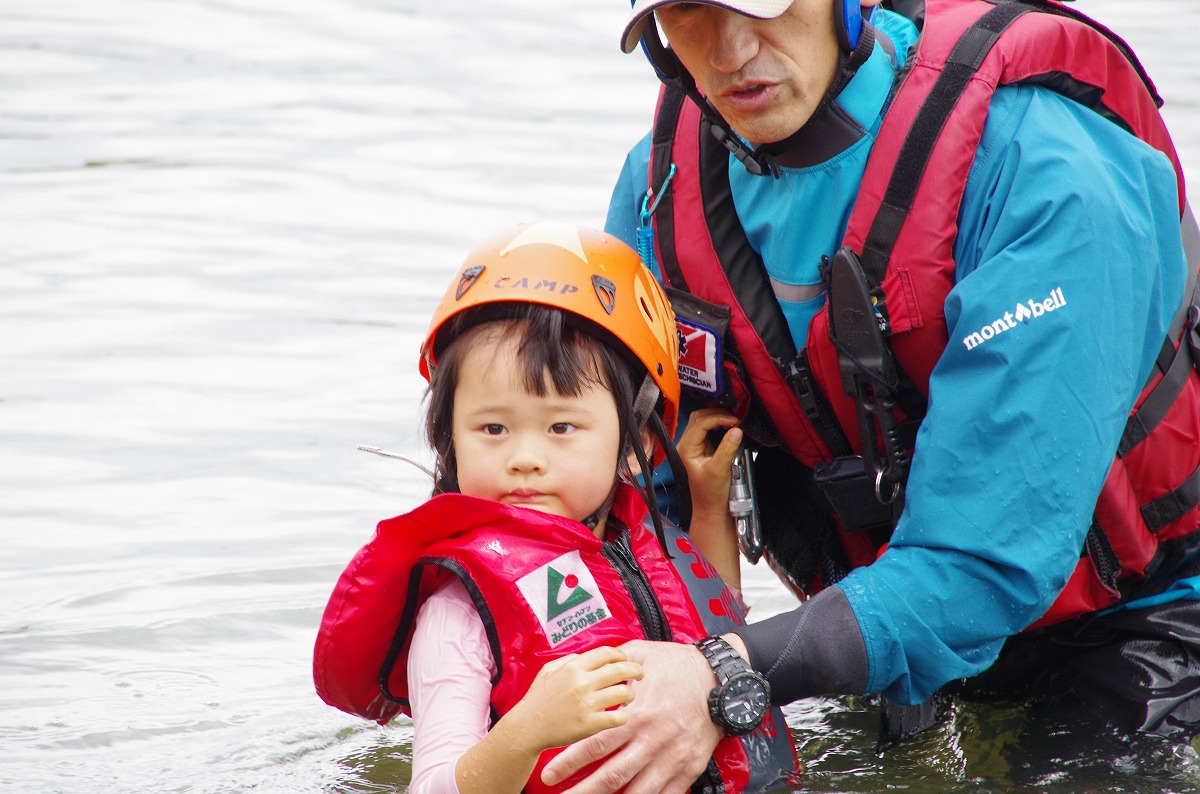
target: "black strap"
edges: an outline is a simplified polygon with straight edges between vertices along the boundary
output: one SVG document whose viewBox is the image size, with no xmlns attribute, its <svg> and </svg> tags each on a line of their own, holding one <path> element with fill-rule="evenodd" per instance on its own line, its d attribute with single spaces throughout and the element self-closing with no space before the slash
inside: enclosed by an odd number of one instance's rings
<svg viewBox="0 0 1200 794">
<path fill-rule="evenodd" d="M 828 402 L 806 365 L 802 353 L 798 355 L 785 317 L 772 289 L 764 264 L 747 239 L 734 208 L 728 173 L 728 151 L 710 132 L 711 122 L 702 117 L 698 131 L 700 144 L 698 163 L 704 219 L 712 239 L 714 250 L 735 291 L 737 299 L 769 354 L 802 401 L 805 412 L 826 445 L 835 455 L 850 454 L 850 445 Z M 669 172 L 679 115 L 687 96 L 680 88 L 668 84 L 661 102 L 652 139 L 651 177 L 660 186 Z M 673 210 L 673 190 L 661 197 L 655 216 L 660 268 L 668 283 L 681 291 L 691 292 L 678 258 Z"/>
<path fill-rule="evenodd" d="M 653 131 L 651 153 L 651 189 L 662 191 L 672 163 L 672 149 L 678 121 L 685 98 L 682 90 L 668 85 L 662 99 Z M 668 285 L 687 291 L 687 284 L 679 264 L 674 242 L 675 238 L 673 202 L 673 191 L 668 189 L 656 198 L 658 206 L 654 213 L 658 240 L 660 269 Z"/>
<path fill-rule="evenodd" d="M 1157 531 L 1187 514 L 1200 504 L 1200 466 L 1180 486 L 1146 505 L 1141 508 L 1142 516 L 1151 531 Z"/>
<path fill-rule="evenodd" d="M 879 289 L 893 248 L 913 202 L 924 172 L 940 134 L 958 101 L 986 56 L 1003 32 L 1018 18 L 1033 9 L 1014 3 L 1002 3 L 986 13 L 971 26 L 957 42 L 932 89 L 926 98 L 905 138 L 881 205 L 867 235 L 861 256 L 861 263 L 873 296 L 879 299 L 879 307 L 884 310 L 882 293 Z"/>
<path fill-rule="evenodd" d="M 764 263 L 747 238 L 735 209 L 728 167 L 728 153 L 724 146 L 709 133 L 710 123 L 703 117 L 700 123 L 700 158 L 701 190 L 705 222 L 711 236 L 714 250 L 745 314 L 771 357 L 780 365 L 795 358 L 796 349 L 788 324 L 770 282 Z"/>
<path fill-rule="evenodd" d="M 1141 512 L 1144 519 L 1152 531 L 1160 529 L 1187 514 L 1200 504 L 1200 467 L 1197 468 L 1183 483 L 1168 493 L 1142 507 Z M 1183 338 L 1180 343 L 1176 358 L 1163 381 L 1170 378 L 1178 363 L 1178 359 L 1185 357 L 1194 364 L 1200 357 L 1200 308 L 1194 307 L 1190 310 Z M 1193 367 L 1186 367 L 1184 371 L 1184 378 L 1189 375 Z M 1152 393 L 1143 404 L 1147 403 L 1156 395 Z"/>
<path fill-rule="evenodd" d="M 1185 386 L 1194 368 L 1191 346 L 1186 336 L 1177 347 L 1168 339 L 1164 344 L 1164 352 L 1169 349 L 1173 351 L 1170 363 L 1161 379 L 1134 414 L 1129 418 L 1116 453 L 1123 458 L 1138 444 L 1143 441 L 1165 416 Z M 1195 324 L 1190 320 L 1185 327 L 1188 335 L 1195 333 Z M 1160 353 L 1160 363 L 1163 357 Z"/>
<path fill-rule="evenodd" d="M 850 454 L 851 446 L 828 401 L 808 368 L 803 351 L 797 352 L 787 321 L 773 289 L 764 263 L 749 241 L 735 210 L 728 166 L 728 154 L 718 139 L 708 133 L 710 122 L 702 117 L 700 135 L 700 156 L 701 190 L 705 219 L 715 251 L 748 321 L 802 404 L 805 413 L 825 445 L 833 455 Z"/>
</svg>

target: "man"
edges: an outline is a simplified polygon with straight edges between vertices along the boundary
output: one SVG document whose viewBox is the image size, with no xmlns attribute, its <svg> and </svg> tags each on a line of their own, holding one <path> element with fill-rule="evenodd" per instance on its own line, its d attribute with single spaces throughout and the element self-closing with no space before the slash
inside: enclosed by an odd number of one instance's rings
<svg viewBox="0 0 1200 794">
<path fill-rule="evenodd" d="M 897 738 L 911 732 L 905 704 L 921 704 L 947 689 L 978 696 L 1051 698 L 1074 703 L 1126 729 L 1191 735 L 1200 719 L 1200 615 L 1197 554 L 1200 490 L 1200 380 L 1194 370 L 1196 234 L 1175 156 L 1151 92 L 1122 48 L 1069 11 L 966 0 L 894 1 L 901 13 L 852 0 L 636 0 L 623 43 L 627 53 L 641 43 L 665 83 L 653 134 L 632 150 L 610 205 L 608 228 L 655 258 L 681 321 L 681 371 L 694 403 L 728 406 L 758 449 L 754 468 L 767 553 L 789 583 L 812 596 L 794 611 L 740 629 L 701 649 L 637 642 L 625 648 L 645 669 L 627 724 L 569 748 L 545 772 L 553 784 L 595 757 L 609 760 L 571 793 L 685 791 L 702 771 L 720 734 L 749 731 L 767 687 L 774 704 L 819 694 L 883 693 Z"/>
</svg>

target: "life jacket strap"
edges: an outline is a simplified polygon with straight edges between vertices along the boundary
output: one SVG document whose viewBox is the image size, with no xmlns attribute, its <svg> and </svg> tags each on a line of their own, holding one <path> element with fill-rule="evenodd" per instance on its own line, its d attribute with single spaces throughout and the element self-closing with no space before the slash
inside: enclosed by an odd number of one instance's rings
<svg viewBox="0 0 1200 794">
<path fill-rule="evenodd" d="M 1178 487 L 1141 508 L 1141 515 L 1152 531 L 1160 529 L 1188 514 L 1200 503 L 1200 466 Z"/>
<path fill-rule="evenodd" d="M 1200 307 L 1192 306 L 1184 327 L 1185 335 L 1177 347 L 1171 339 L 1165 340 L 1160 360 L 1169 358 L 1170 362 L 1158 383 L 1128 420 L 1117 450 L 1118 456 L 1123 458 L 1145 439 L 1166 415 L 1186 384 L 1196 366 L 1197 353 L 1200 349 L 1200 327 Z"/>
<path fill-rule="evenodd" d="M 1016 19 L 1033 9 L 1029 6 L 1005 2 L 988 11 L 969 28 L 958 41 L 907 133 L 881 204 L 866 236 L 861 254 L 862 267 L 870 288 L 870 293 L 881 316 L 885 335 L 891 333 L 884 293 L 880 288 L 891 253 L 914 201 L 918 187 L 946 121 L 985 58 L 1002 34 Z"/>
</svg>

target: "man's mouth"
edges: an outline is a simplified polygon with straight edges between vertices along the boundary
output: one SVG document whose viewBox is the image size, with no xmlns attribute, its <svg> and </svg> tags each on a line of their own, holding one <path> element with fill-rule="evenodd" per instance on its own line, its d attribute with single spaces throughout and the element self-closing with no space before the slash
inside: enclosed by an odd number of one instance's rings
<svg viewBox="0 0 1200 794">
<path fill-rule="evenodd" d="M 740 87 L 736 87 L 727 92 L 730 95 L 740 97 L 751 97 L 766 90 L 765 84 L 754 84 L 748 86 Z"/>
</svg>

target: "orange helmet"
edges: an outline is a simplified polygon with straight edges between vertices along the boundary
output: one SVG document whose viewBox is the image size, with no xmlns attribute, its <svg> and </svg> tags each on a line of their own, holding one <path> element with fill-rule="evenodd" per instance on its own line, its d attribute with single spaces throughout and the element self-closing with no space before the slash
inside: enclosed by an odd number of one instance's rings
<svg viewBox="0 0 1200 794">
<path fill-rule="evenodd" d="M 664 292 L 636 252 L 619 239 L 602 232 L 572 224 L 536 223 L 520 225 L 488 238 L 469 253 L 435 311 L 420 353 L 419 372 L 428 380 L 437 363 L 437 355 L 450 340 L 440 335 L 449 319 L 472 307 L 510 302 L 535 303 L 558 308 L 592 323 L 615 337 L 644 368 L 664 397 L 663 421 L 672 436 L 676 428 L 681 388 L 677 372 L 678 342 L 674 314 Z"/>
</svg>

